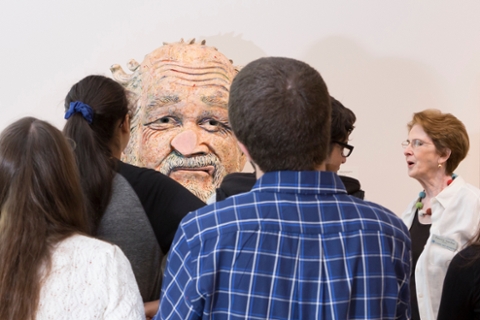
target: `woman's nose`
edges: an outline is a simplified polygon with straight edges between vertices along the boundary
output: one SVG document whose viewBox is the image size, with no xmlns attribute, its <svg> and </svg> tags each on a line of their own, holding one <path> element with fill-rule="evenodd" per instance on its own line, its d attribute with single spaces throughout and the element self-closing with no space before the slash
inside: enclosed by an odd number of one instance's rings
<svg viewBox="0 0 480 320">
<path fill-rule="evenodd" d="M 412 149 L 410 145 L 411 144 L 407 145 L 404 149 L 404 152 L 403 152 L 405 156 L 410 155 L 413 153 Z"/>
</svg>

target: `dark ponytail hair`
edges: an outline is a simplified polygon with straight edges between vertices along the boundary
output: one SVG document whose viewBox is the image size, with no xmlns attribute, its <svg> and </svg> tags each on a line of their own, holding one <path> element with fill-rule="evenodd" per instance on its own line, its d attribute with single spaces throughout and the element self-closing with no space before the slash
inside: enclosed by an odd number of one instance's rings
<svg viewBox="0 0 480 320">
<path fill-rule="evenodd" d="M 110 147 L 120 141 L 114 141 L 114 134 L 119 122 L 124 120 L 129 111 L 129 103 L 126 91 L 120 84 L 109 78 L 98 75 L 88 76 L 72 86 L 65 99 L 65 112 L 69 109 L 71 103 L 78 101 L 88 105 L 93 111 L 93 119 L 90 125 L 81 113 L 75 113 L 68 119 L 63 131 L 64 135 L 75 142 L 75 155 L 81 178 L 81 183 L 87 202 L 92 230 L 95 231 L 111 198 L 112 182 L 115 172 L 115 160 L 112 156 Z"/>
</svg>

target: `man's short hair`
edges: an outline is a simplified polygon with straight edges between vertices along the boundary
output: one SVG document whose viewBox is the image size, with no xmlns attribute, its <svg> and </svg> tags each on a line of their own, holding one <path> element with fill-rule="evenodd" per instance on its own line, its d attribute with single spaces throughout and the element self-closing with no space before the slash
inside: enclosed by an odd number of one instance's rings
<svg viewBox="0 0 480 320">
<path fill-rule="evenodd" d="M 252 159 L 263 172 L 286 170 L 302 171 L 307 170 L 313 170 L 326 159 L 330 140 L 330 117 L 331 113 L 330 98 L 325 82 L 317 71 L 304 62 L 288 58 L 274 57 L 257 59 L 245 66 L 233 80 L 230 92 L 229 105 L 229 119 L 236 137 L 247 149 Z"/>
<path fill-rule="evenodd" d="M 356 118 L 355 114 L 349 109 L 345 107 L 342 103 L 335 99 L 336 98 L 331 97 L 331 105 L 332 109 L 331 120 L 331 141 L 343 142 L 347 141 L 350 134 L 353 131 Z"/>
</svg>

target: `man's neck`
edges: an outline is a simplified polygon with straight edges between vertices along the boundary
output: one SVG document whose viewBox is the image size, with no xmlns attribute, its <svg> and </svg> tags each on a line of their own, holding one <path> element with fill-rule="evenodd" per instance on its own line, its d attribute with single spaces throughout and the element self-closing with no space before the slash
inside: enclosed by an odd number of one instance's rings
<svg viewBox="0 0 480 320">
<path fill-rule="evenodd" d="M 264 174 L 264 173 L 259 167 L 259 166 L 252 162 L 252 166 L 253 165 L 255 169 L 256 177 L 257 180 L 261 178 Z"/>
<path fill-rule="evenodd" d="M 264 175 L 264 172 L 260 169 L 258 165 L 256 165 L 252 160 L 252 165 L 254 166 L 257 180 Z M 323 162 L 315 168 L 315 171 L 326 171 L 326 166 L 325 162 Z"/>
</svg>

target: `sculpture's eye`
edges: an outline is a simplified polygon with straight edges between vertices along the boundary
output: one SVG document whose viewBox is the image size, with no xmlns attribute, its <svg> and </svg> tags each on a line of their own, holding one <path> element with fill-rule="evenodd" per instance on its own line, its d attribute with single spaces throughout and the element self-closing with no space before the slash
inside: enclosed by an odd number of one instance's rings
<svg viewBox="0 0 480 320">
<path fill-rule="evenodd" d="M 212 118 L 203 118 L 199 123 L 200 126 L 205 130 L 209 132 L 217 132 L 226 133 L 231 131 L 231 129 L 227 121 L 220 121 L 216 119 Z"/>
<path fill-rule="evenodd" d="M 171 116 L 164 116 L 148 123 L 145 123 L 144 126 L 146 126 L 153 130 L 165 130 L 173 127 L 177 125 L 179 122 L 175 117 Z"/>
</svg>

